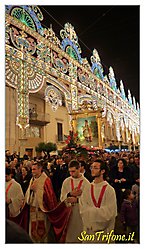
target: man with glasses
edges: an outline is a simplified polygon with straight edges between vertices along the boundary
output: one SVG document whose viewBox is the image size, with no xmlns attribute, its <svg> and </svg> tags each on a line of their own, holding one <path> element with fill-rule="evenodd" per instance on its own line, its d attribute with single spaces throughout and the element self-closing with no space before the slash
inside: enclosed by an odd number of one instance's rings
<svg viewBox="0 0 145 249">
<path fill-rule="evenodd" d="M 91 166 L 91 173 L 94 180 L 90 185 L 86 185 L 83 192 L 81 197 L 80 210 L 83 222 L 83 228 L 84 234 L 86 234 L 95 235 L 95 239 L 92 241 L 95 243 L 107 243 L 107 236 L 110 232 L 114 230 L 115 222 L 115 218 L 117 215 L 117 210 L 116 197 L 115 192 L 112 186 L 105 180 L 107 175 L 107 167 L 103 160 L 98 159 L 96 160 L 95 160 Z M 80 240 L 83 240 L 83 242 L 88 242 L 85 237 L 80 237 Z M 106 235 L 106 237 L 104 236 L 102 235 Z"/>
<path fill-rule="evenodd" d="M 69 177 L 65 179 L 62 186 L 60 200 L 63 201 L 65 200 L 69 205 L 72 205 L 72 213 L 69 221 L 67 233 L 65 242 L 68 243 L 79 243 L 78 237 L 82 231 L 83 229 L 82 219 L 80 215 L 80 211 L 79 209 L 81 196 L 84 190 L 84 188 L 85 186 L 90 184 L 88 180 L 80 173 L 80 166 L 79 162 L 75 160 L 71 160 L 68 166 L 68 168 L 70 175 Z"/>
</svg>

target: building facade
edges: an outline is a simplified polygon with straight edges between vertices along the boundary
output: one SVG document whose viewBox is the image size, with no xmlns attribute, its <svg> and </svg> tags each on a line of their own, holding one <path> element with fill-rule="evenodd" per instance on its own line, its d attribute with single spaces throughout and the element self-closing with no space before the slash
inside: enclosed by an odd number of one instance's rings
<svg viewBox="0 0 145 249">
<path fill-rule="evenodd" d="M 6 90 L 6 148 L 12 152 L 15 150 L 22 156 L 26 149 L 32 156 L 36 156 L 35 147 L 41 142 L 55 142 L 60 150 L 65 144 L 65 138 L 71 129 L 78 133 L 79 143 L 102 148 L 108 147 L 112 143 L 118 146 L 128 146 L 129 149 L 139 145 L 139 116 L 140 114 L 139 105 L 131 94 L 129 89 L 126 97 L 122 80 L 120 80 L 118 88 L 112 66 L 110 67 L 108 75 L 104 75 L 103 67 L 98 52 L 94 48 L 91 58 L 91 65 L 86 58 L 81 58 L 81 48 L 78 42 L 78 37 L 73 27 L 70 23 L 66 23 L 64 27 L 60 32 L 61 39 L 60 41 L 51 28 L 46 29 L 42 27 L 41 22 L 43 18 L 40 8 L 36 6 L 14 6 L 8 5 L 6 8 L 5 49 L 6 53 L 5 60 Z"/>
</svg>

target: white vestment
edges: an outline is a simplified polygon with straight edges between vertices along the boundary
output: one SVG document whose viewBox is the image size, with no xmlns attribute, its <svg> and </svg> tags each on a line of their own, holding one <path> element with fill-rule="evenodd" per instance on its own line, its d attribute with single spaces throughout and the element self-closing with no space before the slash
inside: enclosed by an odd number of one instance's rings
<svg viewBox="0 0 145 249">
<path fill-rule="evenodd" d="M 69 221 L 66 238 L 65 242 L 68 243 L 80 243 L 80 240 L 79 242 L 78 237 L 83 230 L 83 225 L 82 220 L 79 209 L 81 196 L 79 197 L 78 198 L 78 203 L 74 204 L 72 207 L 72 213 Z M 67 198 L 67 194 L 71 192 L 72 192 L 72 186 L 71 181 L 73 181 L 74 189 L 78 187 L 80 183 L 81 180 L 82 182 L 80 189 L 81 189 L 83 193 L 85 185 L 90 185 L 90 183 L 85 177 L 81 175 L 82 176 L 78 178 L 74 178 L 71 176 L 65 179 L 62 185 L 60 200 L 63 201 Z"/>
<path fill-rule="evenodd" d="M 115 221 L 115 217 L 117 216 L 117 212 L 116 195 L 114 189 L 108 182 L 104 181 L 103 181 L 99 183 L 94 183 L 94 180 L 90 185 L 86 185 L 80 200 L 80 212 L 82 217 L 83 223 L 83 230 L 92 235 L 99 231 L 103 231 L 103 235 L 110 233 L 113 229 L 114 231 Z M 97 204 L 103 185 L 107 185 L 101 203 L 100 207 L 96 207 L 93 201 L 93 199 L 91 193 L 91 185 L 94 185 L 93 190 L 94 196 Z M 95 243 L 105 243 L 105 240 L 101 242 L 101 237 L 98 241 L 97 239 L 98 239 L 97 237 Z"/>
<path fill-rule="evenodd" d="M 48 177 L 47 176 L 44 172 L 43 172 L 39 178 L 32 178 L 31 180 L 28 188 L 25 195 L 25 200 L 28 205 L 30 205 L 30 211 L 29 230 L 29 234 L 33 242 L 38 243 L 45 243 L 49 242 L 48 239 L 48 234 L 50 227 L 50 223 L 48 219 L 47 212 L 48 210 L 45 209 L 43 200 L 44 188 L 45 182 Z M 34 180 L 37 187 L 35 192 L 33 191 L 31 191 L 31 186 L 33 183 Z M 41 225 L 41 233 L 39 232 L 38 234 L 38 230 L 39 222 Z M 34 224 L 33 226 L 31 225 Z M 34 225 L 34 229 L 33 227 Z"/>
<path fill-rule="evenodd" d="M 22 189 L 20 184 L 18 183 L 13 179 L 9 180 L 11 181 L 6 182 L 6 197 L 7 199 L 11 199 L 11 203 L 8 205 L 9 213 L 10 217 L 15 217 L 20 214 L 21 209 L 24 203 L 24 197 Z"/>
</svg>

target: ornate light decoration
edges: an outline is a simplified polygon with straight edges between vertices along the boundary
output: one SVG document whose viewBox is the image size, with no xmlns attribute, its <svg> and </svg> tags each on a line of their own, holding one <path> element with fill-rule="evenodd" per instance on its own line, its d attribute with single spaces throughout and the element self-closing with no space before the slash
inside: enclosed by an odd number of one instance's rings
<svg viewBox="0 0 145 249">
<path fill-rule="evenodd" d="M 117 91 L 116 82 L 116 81 L 113 68 L 110 66 L 109 69 L 109 73 L 108 77 L 109 75 L 110 84 L 111 88 L 115 91 Z"/>
<path fill-rule="evenodd" d="M 122 131 L 124 131 L 124 124 L 123 117 L 122 119 L 121 117 L 120 124 Z"/>
<path fill-rule="evenodd" d="M 121 137 L 120 130 L 120 120 L 119 116 L 120 115 L 116 116 L 115 125 L 116 123 L 116 133 L 117 139 L 119 142 Z"/>
<path fill-rule="evenodd" d="M 113 123 L 113 118 L 111 112 L 109 110 L 107 113 L 107 120 L 109 123 L 111 127 Z"/>
<path fill-rule="evenodd" d="M 136 103 L 134 95 L 133 97 L 133 105 L 135 111 L 136 109 Z"/>
<path fill-rule="evenodd" d="M 69 67 L 68 65 L 69 69 L 69 76 L 73 79 L 77 80 L 77 66 L 73 65 L 70 61 L 69 63 Z"/>
<path fill-rule="evenodd" d="M 70 23 L 66 23 L 63 30 L 60 31 L 60 35 L 63 40 L 62 41 L 62 42 L 61 46 L 64 51 L 70 55 L 70 57 L 71 57 L 76 60 L 80 62 L 81 63 L 82 63 L 81 54 L 81 50 L 80 46 L 78 42 L 78 38 L 74 29 L 74 28 Z"/>
<path fill-rule="evenodd" d="M 58 108 L 60 106 L 62 106 L 62 97 L 59 91 L 56 87 L 52 86 L 48 86 L 45 90 L 45 101 L 49 103 L 50 104 L 53 111 L 55 112 Z"/>
<path fill-rule="evenodd" d="M 15 58 L 11 57 L 11 58 L 7 56 L 6 59 L 5 63 L 6 79 L 6 83 L 11 86 L 15 88 L 17 87 L 18 81 L 18 76 L 21 63 L 21 60 L 19 58 Z"/>
<path fill-rule="evenodd" d="M 130 90 L 128 88 L 128 101 L 130 106 L 132 106 L 132 98 Z"/>
<path fill-rule="evenodd" d="M 108 85 L 110 85 L 109 80 L 107 75 L 105 75 L 103 81 L 105 83 Z"/>
<path fill-rule="evenodd" d="M 74 110 L 78 110 L 78 106 L 77 95 L 77 87 L 75 85 L 71 85 L 71 90 L 72 104 L 72 108 L 73 112 Z"/>
<path fill-rule="evenodd" d="M 28 63 L 27 64 L 27 77 L 28 85 L 29 93 L 34 93 L 39 91 L 43 86 L 45 81 L 45 77 L 39 73 L 38 72 L 36 67 Z"/>
<path fill-rule="evenodd" d="M 66 58 L 59 58 L 59 55 L 57 53 L 53 52 L 53 61 L 52 62 L 54 67 L 59 71 L 65 74 L 66 72 L 67 74 L 68 68 L 68 62 Z"/>
<path fill-rule="evenodd" d="M 34 5 L 30 6 L 25 5 L 17 6 L 10 5 L 6 5 L 6 13 L 16 18 L 21 22 L 25 24 L 27 26 L 34 30 L 36 30 L 39 34 L 43 35 L 43 27 L 41 25 L 40 21 L 44 20 L 43 19 L 43 16 L 41 11 L 40 11 L 39 7 Z"/>
<path fill-rule="evenodd" d="M 91 71 L 91 67 L 87 59 L 88 58 L 82 58 L 82 66 L 83 66 L 90 71 Z"/>
<path fill-rule="evenodd" d="M 17 96 L 18 94 L 17 101 L 17 119 L 16 123 L 19 127 L 23 129 L 29 126 L 29 93 L 28 89 L 27 74 L 25 74 L 26 70 L 26 64 L 21 61 L 20 68 L 20 74 L 18 74 L 18 79 Z"/>
<path fill-rule="evenodd" d="M 92 67 L 91 69 L 94 74 L 99 78 L 100 78 L 102 81 L 104 77 L 103 74 L 103 67 L 102 67 L 100 58 L 98 53 L 96 49 L 94 49 L 93 52 L 93 56 L 91 56 Z"/>
<path fill-rule="evenodd" d="M 43 36 L 50 42 L 59 47 L 60 47 L 60 40 L 56 37 L 55 33 L 52 28 L 47 28 L 49 29 L 44 28 L 43 32 Z"/>
<path fill-rule="evenodd" d="M 101 128 L 101 136 L 104 141 L 105 135 L 105 125 L 103 124 Z"/>
<path fill-rule="evenodd" d="M 121 96 L 125 101 L 126 97 L 124 89 L 123 81 L 121 79 L 120 84 L 120 86 Z"/>
<path fill-rule="evenodd" d="M 128 122 L 130 131 L 132 131 L 133 124 L 134 126 L 139 127 L 139 106 L 131 96 L 130 89 L 128 92 L 128 101 L 125 95 L 123 83 L 124 82 L 120 81 L 120 91 L 116 86 L 116 82 L 113 69 L 111 66 L 109 69 L 109 80 L 107 76 L 103 76 L 103 67 L 102 67 L 99 55 L 96 49 L 93 50 L 93 55 L 91 58 L 93 74 L 91 71 L 91 66 L 86 58 L 82 59 L 81 56 L 81 50 L 76 33 L 73 26 L 68 23 L 65 24 L 64 29 L 60 31 L 62 39 L 62 44 L 59 40 L 52 29 L 43 29 L 40 22 L 43 18 L 42 14 L 37 6 L 6 6 L 6 13 L 14 17 L 7 16 L 6 21 L 6 82 L 11 86 L 16 88 L 18 93 L 18 113 L 17 124 L 21 124 L 25 128 L 29 122 L 28 111 L 29 107 L 29 92 L 33 93 L 39 91 L 42 87 L 46 79 L 51 79 L 51 83 L 55 86 L 49 93 L 49 102 L 53 106 L 53 110 L 57 110 L 58 106 L 61 105 L 61 95 L 59 91 L 56 91 L 57 87 L 65 94 L 67 108 L 71 111 L 74 110 L 78 110 L 80 104 L 78 94 L 80 88 L 84 95 L 88 95 L 93 100 L 89 102 L 96 111 L 100 107 L 105 107 L 104 115 L 107 115 L 107 119 L 110 123 L 114 122 L 112 115 L 107 113 L 108 107 L 116 110 L 119 114 L 124 116 L 125 127 L 128 127 Z M 67 81 L 71 86 L 62 83 Z M 135 131 L 139 131 L 138 127 Z M 119 126 L 117 131 L 119 133 Z M 10 46 L 11 43 L 14 47 Z"/>
</svg>

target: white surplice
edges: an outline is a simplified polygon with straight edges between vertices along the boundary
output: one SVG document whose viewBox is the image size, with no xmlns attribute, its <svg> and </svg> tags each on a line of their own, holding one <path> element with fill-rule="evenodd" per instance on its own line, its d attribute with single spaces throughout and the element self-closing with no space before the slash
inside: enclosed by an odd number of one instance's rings
<svg viewBox="0 0 145 249">
<path fill-rule="evenodd" d="M 80 201 L 81 197 L 82 196 L 78 197 L 78 203 L 74 204 L 72 207 L 72 213 L 70 218 L 65 242 L 68 243 L 80 243 L 80 241 L 78 239 L 78 237 L 83 230 L 83 226 L 82 219 L 80 213 Z M 73 191 L 72 190 L 71 180 L 73 180 L 73 182 L 74 188 L 78 187 L 81 180 L 83 180 L 81 187 L 82 192 L 83 192 L 86 185 L 90 185 L 90 183 L 85 177 L 81 175 L 82 176 L 78 178 L 74 178 L 71 176 L 65 179 L 62 186 L 60 200 L 63 201 L 67 198 L 67 194 Z"/>
<path fill-rule="evenodd" d="M 11 203 L 8 205 L 9 211 L 10 218 L 11 217 L 15 217 L 19 214 L 24 203 L 24 197 L 22 189 L 20 184 L 13 179 L 9 180 L 11 181 L 6 182 L 6 190 L 8 189 L 6 198 L 11 199 Z M 10 183 L 11 185 L 9 188 Z"/>
<path fill-rule="evenodd" d="M 83 223 L 83 230 L 90 234 L 94 234 L 98 231 L 103 231 L 104 235 L 111 232 L 114 228 L 115 224 L 115 218 L 117 215 L 117 210 L 116 195 L 114 189 L 108 182 L 104 181 L 100 182 L 101 183 L 96 183 L 93 181 L 90 185 L 86 185 L 80 200 L 80 212 L 82 217 Z M 91 191 L 91 184 L 95 185 L 94 186 L 94 196 L 96 200 L 97 203 L 103 186 L 107 184 L 107 186 L 104 193 L 100 207 L 100 208 L 95 206 L 92 198 Z M 99 243 L 102 241 L 98 241 Z M 102 243 L 104 243 L 103 240 Z"/>
</svg>

